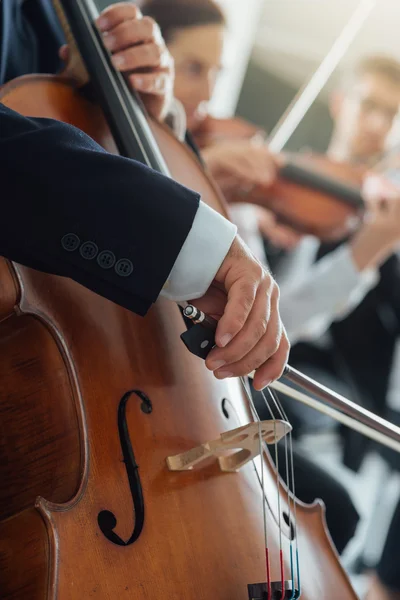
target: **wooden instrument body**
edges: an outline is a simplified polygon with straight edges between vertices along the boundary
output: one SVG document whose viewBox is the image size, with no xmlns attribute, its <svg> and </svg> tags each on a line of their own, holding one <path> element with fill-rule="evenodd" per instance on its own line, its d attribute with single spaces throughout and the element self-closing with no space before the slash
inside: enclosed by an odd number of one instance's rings
<svg viewBox="0 0 400 600">
<path fill-rule="evenodd" d="M 252 418 L 237 381 L 218 382 L 197 359 L 188 353 L 178 336 L 185 327 L 175 304 L 159 300 L 145 319 L 140 318 L 68 279 L 45 274 L 2 260 L 0 267 L 0 481 L 0 587 L 2 600 L 68 600 L 97 599 L 246 600 L 247 584 L 265 581 L 265 572 L 260 461 L 249 464 L 238 473 L 222 473 L 215 463 L 191 472 L 170 472 L 165 459 L 248 422 Z M 4 87 L 0 101 L 25 115 L 53 117 L 79 126 L 111 152 L 116 147 L 100 110 L 82 97 L 67 82 L 55 77 L 23 77 Z M 328 537 L 320 502 L 309 507 L 297 502 L 298 529 L 303 600 L 355 600 L 355 596 Z M 127 546 L 116 545 L 104 536 L 97 523 L 100 511 L 111 510 L 117 518 L 116 533 L 126 541 L 134 529 L 135 517 L 118 427 L 118 413 L 123 395 L 130 390 L 141 390 L 151 400 L 151 413 L 135 393 L 126 403 L 126 428 L 131 441 L 144 493 L 145 525 L 137 541 Z M 152 122 L 152 128 L 173 177 L 199 191 L 205 201 L 224 210 L 213 184 L 203 173 L 193 155 L 162 127 Z M 290 579 L 288 544 L 290 528 L 278 514 L 276 473 L 269 460 L 265 461 L 265 485 L 272 579 L 279 580 L 279 519 L 282 525 L 285 556 L 286 579 Z M 286 491 L 281 482 L 281 513 L 288 513 Z"/>
<path fill-rule="evenodd" d="M 236 186 L 229 194 L 229 201 L 233 203 L 248 203 L 257 205 L 273 212 L 279 222 L 301 233 L 313 235 L 324 241 L 338 240 L 352 232 L 361 221 L 363 214 L 363 205 L 354 206 L 344 201 L 339 194 L 329 193 L 323 187 L 319 188 L 319 180 L 325 177 L 356 190 L 361 188 L 366 169 L 343 162 L 333 160 L 325 156 L 312 153 L 296 154 L 287 154 L 283 153 L 275 156 L 277 167 L 277 176 L 273 184 L 268 186 L 256 185 L 245 195 Z M 254 125 L 240 118 L 219 119 L 208 116 L 193 135 L 200 148 L 206 148 L 222 142 L 234 142 L 253 139 L 259 137 L 266 139 L 265 133 Z M 302 184 L 286 176 L 284 168 L 289 162 L 311 174 L 316 174 L 316 182 L 311 185 Z"/>
</svg>

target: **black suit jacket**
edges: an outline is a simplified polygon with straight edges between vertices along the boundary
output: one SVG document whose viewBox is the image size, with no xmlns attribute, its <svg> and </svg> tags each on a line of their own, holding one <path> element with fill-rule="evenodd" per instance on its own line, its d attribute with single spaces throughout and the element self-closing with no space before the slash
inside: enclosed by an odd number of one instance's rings
<svg viewBox="0 0 400 600">
<path fill-rule="evenodd" d="M 137 162 L 108 154 L 80 131 L 64 124 L 50 120 L 25 118 L 0 104 L 0 163 L 2 224 L 0 230 L 0 255 L 36 269 L 69 277 L 98 293 L 140 314 L 144 314 L 156 299 L 169 274 L 192 225 L 199 204 L 199 196 L 173 181 L 154 172 Z M 57 64 L 54 55 L 62 37 L 50 9 L 49 0 L 2 0 L 1 72 L 4 79 L 26 73 L 47 71 L 50 58 L 55 68 Z"/>
</svg>

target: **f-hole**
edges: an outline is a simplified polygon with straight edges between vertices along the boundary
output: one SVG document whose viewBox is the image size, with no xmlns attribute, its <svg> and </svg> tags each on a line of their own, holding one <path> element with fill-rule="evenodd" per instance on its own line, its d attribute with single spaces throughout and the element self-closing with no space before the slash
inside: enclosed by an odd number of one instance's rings
<svg viewBox="0 0 400 600">
<path fill-rule="evenodd" d="M 293 541 L 295 538 L 295 529 L 293 523 L 291 519 L 289 519 L 289 515 L 285 512 L 283 512 L 283 518 L 286 524 L 289 528 L 290 532 L 290 541 Z"/>
<path fill-rule="evenodd" d="M 139 537 L 143 529 L 145 513 L 143 492 L 137 465 L 130 438 L 126 418 L 126 406 L 129 399 L 132 394 L 136 394 L 141 400 L 141 409 L 146 414 L 152 413 L 152 405 L 150 400 L 141 390 L 130 390 L 121 398 L 118 409 L 118 427 L 121 447 L 129 483 L 134 509 L 134 529 L 129 539 L 125 541 L 113 531 L 117 524 L 117 518 L 110 510 L 104 510 L 99 513 L 97 518 L 99 527 L 105 537 L 114 544 L 121 546 L 128 546 L 134 543 Z"/>
<path fill-rule="evenodd" d="M 221 410 L 227 420 L 228 418 L 229 420 L 230 416 L 228 410 L 228 406 L 229 402 L 226 398 L 223 398 L 221 404 Z"/>
</svg>

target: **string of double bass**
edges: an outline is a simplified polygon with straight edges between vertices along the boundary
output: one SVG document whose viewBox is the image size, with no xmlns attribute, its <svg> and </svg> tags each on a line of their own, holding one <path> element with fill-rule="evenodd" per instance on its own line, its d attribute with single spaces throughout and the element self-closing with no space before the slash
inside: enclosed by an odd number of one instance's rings
<svg viewBox="0 0 400 600">
<path fill-rule="evenodd" d="M 285 449 L 286 485 L 288 492 L 288 523 L 290 531 L 290 564 L 292 587 L 292 594 L 290 600 L 294 600 L 300 597 L 301 590 L 300 585 L 300 578 L 299 555 L 297 533 L 297 521 L 295 495 L 294 467 L 292 434 L 291 430 L 284 438 Z M 261 465 L 261 479 L 263 510 L 264 538 L 265 542 L 266 572 L 268 599 L 272 598 L 271 589 L 270 560 L 268 534 L 265 506 L 266 498 L 265 494 L 263 457 L 264 451 L 262 443 L 262 427 L 251 393 L 246 384 L 245 378 L 241 377 L 240 380 L 255 417 L 259 423 L 259 438 Z M 281 500 L 279 478 L 279 461 L 276 430 L 276 416 L 264 392 L 260 391 L 263 401 L 274 423 L 274 443 L 277 486 L 278 519 L 279 535 L 280 572 L 281 584 L 281 600 L 286 597 L 285 582 L 284 557 L 282 539 L 282 521 Z M 269 394 L 273 402 L 278 417 L 288 423 L 287 416 L 278 398 L 268 389 Z M 293 516 L 293 536 L 292 533 L 292 514 Z"/>
<path fill-rule="evenodd" d="M 293 588 L 292 596 L 290 600 L 300 597 L 301 593 L 300 573 L 297 528 L 296 498 L 293 453 L 293 445 L 292 430 L 290 430 L 288 436 L 284 437 L 285 447 L 286 473 L 288 492 L 288 501 L 289 527 L 291 527 L 291 501 L 293 504 L 293 539 L 291 534 L 290 555 L 290 559 Z M 273 391 L 268 388 L 268 392 L 274 401 L 279 413 L 285 422 L 288 422 L 287 415 L 278 397 Z M 294 577 L 293 540 L 295 544 L 295 555 L 296 565 L 297 585 Z M 263 391 L 261 393 L 265 403 L 268 404 L 268 402 Z M 287 441 L 289 438 L 289 453 L 287 447 Z M 290 458 L 290 474 L 289 471 L 289 456 Z M 296 596 L 296 586 L 298 591 Z M 289 479 L 291 479 L 291 487 Z"/>
<path fill-rule="evenodd" d="M 293 449 L 291 430 L 284 437 L 285 448 L 286 484 L 288 495 L 288 518 L 290 553 L 290 562 L 292 593 L 290 600 L 294 600 L 300 597 L 300 580 L 299 557 L 297 534 L 297 525 L 294 476 Z M 263 438 L 262 424 L 255 406 L 251 392 L 248 388 L 246 377 L 239 377 L 255 420 L 258 422 L 258 432 L 261 466 L 261 477 L 263 517 L 266 569 L 267 599 L 272 600 L 272 582 L 271 578 L 270 561 L 269 534 L 267 525 L 265 504 L 267 500 L 265 492 L 264 473 L 264 449 L 268 452 L 268 448 L 262 444 Z M 276 417 L 264 392 L 260 391 L 263 401 L 273 422 L 274 434 L 276 484 L 277 490 L 279 541 L 281 600 L 285 600 L 286 592 L 283 545 L 282 540 L 282 520 L 278 446 L 276 423 Z M 217 322 L 194 306 L 184 302 L 182 307 L 184 316 L 195 324 L 203 326 L 215 332 Z M 277 415 L 283 422 L 288 423 L 287 416 L 278 398 L 268 389 L 269 394 L 273 402 Z M 295 543 L 296 569 L 294 566 L 293 547 Z M 293 527 L 292 524 L 292 502 L 293 504 Z"/>
</svg>

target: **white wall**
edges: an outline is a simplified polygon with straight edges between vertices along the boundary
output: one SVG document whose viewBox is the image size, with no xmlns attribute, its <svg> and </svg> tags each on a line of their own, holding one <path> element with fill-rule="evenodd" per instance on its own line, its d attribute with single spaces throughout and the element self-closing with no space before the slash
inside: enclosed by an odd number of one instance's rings
<svg viewBox="0 0 400 600">
<path fill-rule="evenodd" d="M 229 29 L 225 55 L 226 70 L 222 73 L 218 82 L 214 98 L 210 106 L 210 111 L 216 116 L 231 116 L 234 112 L 249 59 L 253 46 L 256 33 L 259 26 L 259 21 L 265 0 L 218 0 L 227 15 Z"/>
<path fill-rule="evenodd" d="M 308 79 L 323 59 L 359 4 L 361 0 L 263 0 L 263 12 L 256 37 L 254 55 L 256 59 L 270 70 L 287 80 L 300 86 Z M 348 67 L 364 55 L 375 53 L 391 54 L 400 59 L 400 40 L 399 36 L 400 20 L 400 0 L 375 0 L 375 6 L 340 63 L 339 70 Z"/>
</svg>

